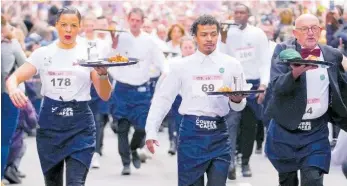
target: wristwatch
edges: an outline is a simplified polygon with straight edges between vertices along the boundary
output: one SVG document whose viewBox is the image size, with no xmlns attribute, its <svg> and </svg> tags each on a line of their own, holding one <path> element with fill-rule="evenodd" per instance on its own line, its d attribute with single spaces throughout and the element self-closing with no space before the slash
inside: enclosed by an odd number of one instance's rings
<svg viewBox="0 0 347 186">
<path fill-rule="evenodd" d="M 108 73 L 104 74 L 101 74 L 103 75 L 97 74 L 99 75 L 99 79 L 102 80 L 108 80 Z"/>
</svg>

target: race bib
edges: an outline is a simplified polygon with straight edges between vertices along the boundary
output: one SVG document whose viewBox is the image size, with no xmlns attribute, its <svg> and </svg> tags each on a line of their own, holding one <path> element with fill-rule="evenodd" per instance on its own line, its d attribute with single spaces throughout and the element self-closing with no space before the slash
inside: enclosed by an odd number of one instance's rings
<svg viewBox="0 0 347 186">
<path fill-rule="evenodd" d="M 304 116 L 302 117 L 305 118 L 309 119 L 316 118 L 316 114 L 319 110 L 320 112 L 321 106 L 321 100 L 318 98 L 311 98 L 307 100 L 307 105 Z"/>
<path fill-rule="evenodd" d="M 247 47 L 241 48 L 236 49 L 237 60 L 238 58 L 241 62 L 244 61 L 254 60 L 255 58 L 255 48 L 251 46 Z"/>
<path fill-rule="evenodd" d="M 192 91 L 195 96 L 207 96 L 206 93 L 207 92 L 214 92 L 216 91 L 223 86 L 223 79 L 222 75 L 196 75 L 198 76 L 193 76 L 193 80 Z"/>
<path fill-rule="evenodd" d="M 76 86 L 76 76 L 70 71 L 48 71 L 47 74 L 45 81 L 45 85 L 46 85 L 48 91 L 54 94 L 60 94 L 73 93 L 73 87 Z"/>
</svg>

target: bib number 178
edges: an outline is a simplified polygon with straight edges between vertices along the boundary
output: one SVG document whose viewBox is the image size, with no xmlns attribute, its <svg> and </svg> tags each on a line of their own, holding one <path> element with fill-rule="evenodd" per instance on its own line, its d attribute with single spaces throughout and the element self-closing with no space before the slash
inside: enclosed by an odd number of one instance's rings
<svg viewBox="0 0 347 186">
<path fill-rule="evenodd" d="M 66 86 L 66 87 L 71 85 L 71 79 L 69 78 L 54 78 L 49 82 L 53 82 L 52 83 L 54 87 L 57 86 Z"/>
</svg>

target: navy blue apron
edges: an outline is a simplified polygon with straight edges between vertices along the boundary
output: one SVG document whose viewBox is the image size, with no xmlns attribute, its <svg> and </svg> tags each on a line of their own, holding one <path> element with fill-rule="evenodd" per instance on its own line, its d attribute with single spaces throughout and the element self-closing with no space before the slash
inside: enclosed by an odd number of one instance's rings
<svg viewBox="0 0 347 186">
<path fill-rule="evenodd" d="M 182 97 L 179 95 L 177 95 L 168 114 L 167 113 L 167 117 L 170 117 L 174 119 L 170 120 L 167 121 L 173 121 L 175 126 L 175 130 L 177 131 L 179 130 L 179 126 L 181 122 L 182 118 L 183 117 L 179 114 L 178 110 L 182 101 Z M 169 124 L 170 126 L 170 123 Z"/>
<path fill-rule="evenodd" d="M 262 118 L 262 113 L 263 107 L 262 105 L 257 103 L 257 98 L 255 94 L 246 98 L 247 100 L 247 106 L 249 106 L 251 108 L 255 115 L 257 120 L 261 120 Z M 247 80 L 246 79 L 247 83 L 251 83 L 253 86 L 252 85 L 251 90 L 258 90 L 258 89 L 260 85 L 260 80 L 258 79 L 254 79 L 256 80 Z"/>
<path fill-rule="evenodd" d="M 11 140 L 17 126 L 18 120 L 19 109 L 16 108 L 13 104 L 8 94 L 2 91 L 1 96 L 1 126 L 1 162 L 1 178 L 3 178 L 4 174 L 5 167 L 6 167 L 9 153 L 10 143 L 11 145 Z"/>
<path fill-rule="evenodd" d="M 132 123 L 135 128 L 141 129 L 145 129 L 145 125 L 150 106 L 151 97 L 149 84 L 147 83 L 139 86 L 135 86 L 123 83 L 117 81 L 114 91 L 112 95 L 112 100 L 113 104 L 112 111 L 113 118 L 119 120 L 124 118 L 128 120 Z"/>
<path fill-rule="evenodd" d="M 156 77 L 150 78 L 149 82 L 150 86 L 150 92 L 152 97 L 153 97 L 155 90 L 155 88 L 160 76 Z"/>
<path fill-rule="evenodd" d="M 106 114 L 110 113 L 110 103 L 102 100 L 97 93 L 97 92 L 94 86 L 91 86 L 91 100 L 89 101 L 89 105 L 94 115 L 97 113 L 102 114 Z"/>
<path fill-rule="evenodd" d="M 37 131 L 37 147 L 43 173 L 45 173 L 57 164 L 65 159 L 65 158 L 70 157 L 81 162 L 88 168 L 90 167 L 90 163 L 95 149 L 95 145 L 96 135 L 93 115 L 88 105 L 87 101 L 82 102 L 72 101 L 66 102 L 54 100 L 44 96 L 43 104 L 39 118 L 39 127 Z"/>
<path fill-rule="evenodd" d="M 229 135 L 224 117 L 211 117 L 184 115 L 182 119 L 182 123 L 180 124 L 178 142 L 178 170 L 179 186 L 188 186 L 194 183 L 203 176 L 212 161 L 216 159 L 223 161 L 224 163 L 219 165 L 218 170 L 225 174 L 225 182 L 227 176 L 228 168 L 230 164 L 231 156 L 230 157 L 231 149 Z"/>
<path fill-rule="evenodd" d="M 330 144 L 328 138 L 329 132 L 327 124 L 328 122 L 328 115 L 326 114 L 323 116 L 313 120 L 308 120 L 301 122 L 300 126 L 307 126 L 307 122 L 310 122 L 310 127 L 305 130 L 297 129 L 294 131 L 289 131 L 283 128 L 272 119 L 269 125 L 265 148 L 265 151 L 270 161 L 279 173 L 284 173 L 296 171 L 300 169 L 312 166 L 322 169 L 325 173 L 329 172 L 331 153 Z"/>
<path fill-rule="evenodd" d="M 271 116 L 266 112 L 267 107 L 269 106 L 270 100 L 272 96 L 272 88 L 270 83 L 266 90 L 265 99 L 264 97 L 263 105 L 262 120 L 265 127 L 268 128 L 269 124 L 271 120 Z"/>
</svg>

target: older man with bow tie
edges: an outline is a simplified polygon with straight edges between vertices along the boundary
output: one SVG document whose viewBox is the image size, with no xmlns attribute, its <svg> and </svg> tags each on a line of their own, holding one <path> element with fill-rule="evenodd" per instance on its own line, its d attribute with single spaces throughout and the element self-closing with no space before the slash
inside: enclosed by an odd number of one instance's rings
<svg viewBox="0 0 347 186">
<path fill-rule="evenodd" d="M 317 45 L 321 30 L 319 26 L 319 20 L 314 15 L 308 14 L 302 14 L 295 22 L 295 29 L 293 32 L 295 39 L 277 45 L 272 60 L 270 84 L 271 90 L 271 98 L 265 112 L 272 118 L 268 128 L 267 142 L 265 148 L 266 153 L 269 159 L 279 174 L 279 182 L 281 186 L 298 186 L 298 180 L 297 171 L 300 170 L 301 185 L 308 186 L 323 186 L 323 175 L 329 172 L 331 152 L 328 138 L 329 132 L 327 125 L 328 121 L 334 121 L 331 123 L 338 123 L 343 130 L 347 130 L 347 74 L 342 65 L 342 55 L 338 50 L 325 45 Z M 320 61 L 327 61 L 335 64 L 331 67 L 312 65 L 283 65 L 281 59 L 288 50 L 294 55 L 304 58 L 315 58 Z"/>
</svg>

